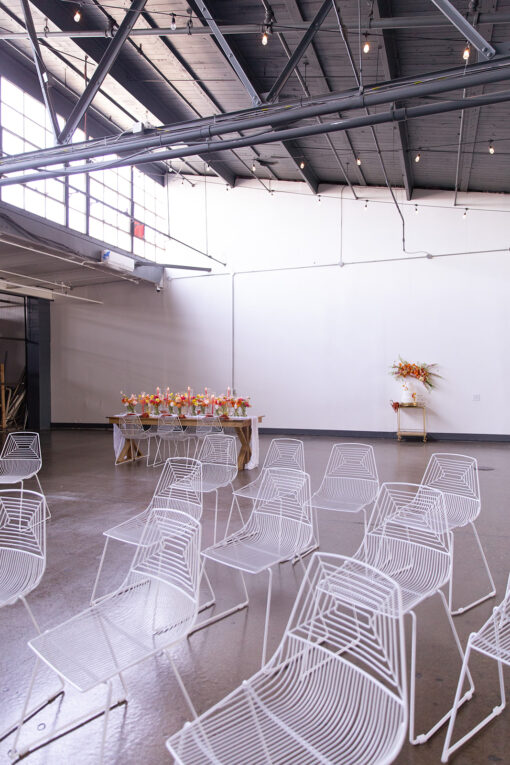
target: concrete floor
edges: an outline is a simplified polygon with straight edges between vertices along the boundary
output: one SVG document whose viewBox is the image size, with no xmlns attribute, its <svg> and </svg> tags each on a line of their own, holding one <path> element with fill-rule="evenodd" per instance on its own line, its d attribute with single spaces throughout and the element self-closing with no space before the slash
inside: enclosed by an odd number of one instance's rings
<svg viewBox="0 0 510 765">
<path fill-rule="evenodd" d="M 114 467 L 111 432 L 57 431 L 43 437 L 43 466 L 40 477 L 53 514 L 47 528 L 47 567 L 40 586 L 27 598 L 42 629 L 54 626 L 87 606 L 103 546 L 102 531 L 144 509 L 150 498 L 160 473 L 139 463 Z M 401 442 L 376 439 L 371 442 L 375 449 L 380 481 L 419 482 L 430 455 L 435 451 L 470 454 L 479 460 L 482 510 L 477 526 L 497 587 L 497 597 L 454 619 L 463 646 L 470 632 L 478 629 L 504 594 L 510 563 L 508 498 L 510 494 L 507 444 Z M 172 651 L 197 712 L 205 711 L 258 669 L 260 663 L 267 576 L 248 577 L 250 607 L 196 634 Z M 116 708 L 110 715 L 105 763 L 154 765 L 171 761 L 164 743 L 190 716 L 168 661 L 160 655 L 125 673 L 130 693 L 128 705 Z M 433 598 L 418 608 L 417 730 L 425 730 L 451 706 L 460 664 L 439 598 Z M 35 631 L 21 602 L 0 611 L 0 731 L 19 714 L 33 664 L 33 655 L 25 644 Z M 30 755 L 26 761 L 38 765 L 97 762 L 102 722 L 100 718 Z M 510 709 L 449 760 L 455 765 L 510 762 Z M 474 724 L 497 703 L 497 672 L 495 664 L 476 655 L 472 663 L 476 695 L 459 716 L 455 736 Z M 455 595 L 462 601 L 483 594 L 487 585 L 474 542 L 467 531 L 456 534 Z M 300 569 L 287 563 L 275 571 L 268 652 L 270 656 L 279 643 L 301 579 Z M 22 740 L 29 741 L 54 724 L 86 712 L 104 700 L 103 689 L 87 694 L 70 693 L 51 704 L 25 726 Z M 362 520 L 325 513 L 320 516 L 321 551 L 353 554 L 362 539 Z M 332 444 L 342 439 L 308 436 L 305 440 L 306 463 L 314 491 L 318 487 Z M 445 732 L 443 728 L 429 743 L 414 748 L 406 743 L 396 763 L 414 765 L 439 763 Z M 130 561 L 129 550 L 119 543 L 111 543 L 101 585 L 107 592 L 122 581 Z M 210 569 L 220 608 L 233 604 L 240 594 L 236 575 L 219 566 Z M 34 699 L 41 698 L 57 686 L 55 675 L 45 669 L 39 674 Z M 204 515 L 204 541 L 208 543 L 212 537 L 213 500 L 207 496 Z M 7 762 L 12 736 L 0 743 L 0 761 Z M 220 497 L 223 524 L 230 499 L 226 489 Z M 258 471 L 249 471 L 237 477 L 238 486 L 250 482 Z M 261 437 L 261 462 L 271 438 Z M 249 765 L 239 751 L 239 764 Z"/>
</svg>

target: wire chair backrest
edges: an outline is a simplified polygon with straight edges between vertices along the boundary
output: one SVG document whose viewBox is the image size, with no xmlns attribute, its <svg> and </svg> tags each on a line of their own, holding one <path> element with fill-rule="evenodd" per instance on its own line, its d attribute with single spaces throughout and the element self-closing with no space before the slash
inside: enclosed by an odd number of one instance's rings
<svg viewBox="0 0 510 765">
<path fill-rule="evenodd" d="M 10 459 L 35 460 L 41 462 L 41 451 L 39 434 L 35 432 L 22 431 L 18 432 L 9 433 L 3 447 L 0 455 L 0 459 Z"/>
<path fill-rule="evenodd" d="M 215 416 L 213 417 L 208 417 L 202 420 L 198 420 L 197 423 L 194 427 L 194 435 L 205 436 L 209 434 L 220 434 L 224 433 L 224 431 L 220 418 Z"/>
<path fill-rule="evenodd" d="M 188 514 L 172 509 L 155 508 L 151 511 L 144 530 L 141 541 L 134 558 L 128 579 L 135 582 L 139 577 L 147 578 L 182 592 L 198 606 L 198 601 L 200 582 L 200 551 L 201 529 L 200 522 Z"/>
<path fill-rule="evenodd" d="M 370 520 L 364 544 L 373 543 L 382 538 L 386 542 L 390 540 L 405 546 L 417 546 L 429 548 L 451 557 L 451 537 L 447 525 L 443 493 L 436 489 L 421 485 L 404 483 L 382 483 Z"/>
<path fill-rule="evenodd" d="M 236 437 L 227 435 L 222 433 L 212 433 L 204 437 L 198 458 L 202 463 L 212 463 L 237 466 L 237 458 Z"/>
<path fill-rule="evenodd" d="M 378 482 L 378 475 L 373 448 L 369 445 L 357 443 L 343 443 L 333 445 L 327 465 L 325 474 L 331 476 L 365 480 Z"/>
<path fill-rule="evenodd" d="M 119 418 L 118 425 L 119 428 L 123 437 L 127 439 L 134 439 L 138 438 L 145 433 L 141 419 L 138 415 L 130 414 Z"/>
<path fill-rule="evenodd" d="M 422 484 L 443 491 L 447 515 L 458 517 L 462 514 L 468 521 L 476 518 L 480 511 L 480 495 L 477 460 L 472 457 L 458 454 L 436 453 L 431 456 L 422 480 Z"/>
<path fill-rule="evenodd" d="M 272 515 L 279 520 L 283 518 L 308 524 L 312 523 L 310 476 L 303 471 L 283 468 L 269 468 L 263 471 L 259 492 L 254 504 L 252 515 L 262 514 L 267 515 Z"/>
<path fill-rule="evenodd" d="M 157 431 L 158 435 L 170 435 L 176 433 L 183 433 L 183 428 L 180 420 L 177 415 L 163 414 L 158 418 Z"/>
<path fill-rule="evenodd" d="M 45 531 L 46 505 L 44 496 L 37 492 L 18 489 L 0 490 L 0 549 L 10 549 L 25 553 L 29 555 L 44 559 L 46 554 L 46 535 Z"/>
<path fill-rule="evenodd" d="M 270 445 L 263 464 L 263 469 L 278 467 L 305 471 L 304 443 L 301 440 L 288 438 L 276 438 L 271 441 Z"/>
<path fill-rule="evenodd" d="M 171 501 L 186 502 L 201 508 L 203 504 L 202 481 L 202 463 L 192 458 L 174 457 L 166 460 L 153 496 L 153 502 L 156 498 L 161 502 L 165 502 L 167 506 L 172 506 Z"/>
<path fill-rule="evenodd" d="M 406 664 L 403 614 L 401 590 L 398 584 L 386 574 L 363 562 L 335 554 L 314 553 L 306 572 L 283 638 L 277 661 L 281 661 L 288 650 L 287 643 L 293 639 L 299 640 L 303 651 L 303 643 L 323 646 L 324 650 L 338 655 L 343 660 L 354 664 L 368 674 L 384 684 L 405 706 L 406 700 Z"/>
</svg>

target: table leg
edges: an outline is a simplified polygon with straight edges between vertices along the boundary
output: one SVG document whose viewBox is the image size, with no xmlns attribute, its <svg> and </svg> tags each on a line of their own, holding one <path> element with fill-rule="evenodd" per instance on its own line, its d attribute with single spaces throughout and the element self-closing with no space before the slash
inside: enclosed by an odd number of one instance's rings
<svg viewBox="0 0 510 765">
<path fill-rule="evenodd" d="M 252 427 L 251 429 L 251 423 L 236 430 L 241 444 L 241 448 L 238 457 L 238 470 L 243 470 L 251 458 L 251 435 Z"/>
<path fill-rule="evenodd" d="M 126 439 L 123 447 L 117 459 L 115 464 L 118 465 L 123 464 L 127 462 L 131 462 L 144 456 L 140 450 L 138 444 L 132 439 Z"/>
</svg>

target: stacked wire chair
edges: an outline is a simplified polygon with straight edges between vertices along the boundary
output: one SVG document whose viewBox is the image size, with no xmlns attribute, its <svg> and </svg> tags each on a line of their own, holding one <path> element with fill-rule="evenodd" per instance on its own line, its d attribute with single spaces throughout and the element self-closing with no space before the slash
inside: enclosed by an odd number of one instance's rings
<svg viewBox="0 0 510 765">
<path fill-rule="evenodd" d="M 42 466 L 42 460 L 39 434 L 35 432 L 21 431 L 8 434 L 0 455 L 0 485 L 20 483 L 23 489 L 24 482 L 32 477 L 36 480 L 39 491 L 43 494 L 38 474 Z M 51 516 L 46 504 L 47 519 Z"/>
<path fill-rule="evenodd" d="M 141 418 L 138 415 L 130 414 L 118 419 L 118 425 L 121 435 L 124 439 L 132 441 L 132 448 L 133 458 L 137 459 L 144 456 L 141 449 L 142 444 L 147 444 L 146 462 L 147 466 L 149 465 L 151 449 L 151 441 L 156 438 L 156 432 L 152 428 L 144 429 Z"/>
<path fill-rule="evenodd" d="M 305 467 L 304 445 L 301 440 L 289 438 L 276 438 L 271 441 L 260 473 L 255 480 L 246 485 L 233 490 L 233 501 L 237 506 L 238 511 L 242 519 L 241 508 L 240 510 L 239 499 L 244 499 L 249 500 L 253 503 L 257 497 L 262 483 L 264 470 L 274 467 L 279 467 L 304 471 Z"/>
<path fill-rule="evenodd" d="M 402 746 L 407 731 L 407 704 L 405 650 L 401 596 L 399 586 L 387 576 L 368 565 L 338 556 L 314 553 L 283 638 L 275 654 L 263 668 L 221 701 L 167 740 L 167 747 L 178 765 L 212 763 L 226 765 L 274 763 L 291 763 L 351 765 L 385 765 L 394 761 Z"/>
<path fill-rule="evenodd" d="M 317 510 L 326 510 L 347 513 L 354 513 L 363 512 L 365 531 L 367 526 L 367 517 L 366 508 L 375 500 L 379 487 L 379 481 L 373 448 L 369 445 L 354 443 L 342 443 L 333 445 L 320 488 L 312 496 L 312 505 Z"/>
<path fill-rule="evenodd" d="M 194 710 L 169 651 L 170 647 L 187 636 L 195 621 L 197 612 L 200 566 L 200 523 L 189 515 L 175 510 L 154 509 L 151 513 L 128 575 L 122 586 L 99 603 L 28 642 L 37 659 L 25 702 L 27 707 L 41 661 L 52 669 L 63 681 L 83 693 L 104 684 L 106 691 L 105 703 L 100 708 L 65 723 L 27 745 L 20 742 L 21 721 L 12 747 L 14 755 L 20 757 L 100 715 L 104 715 L 100 752 L 100 762 L 103 758 L 110 709 L 127 700 L 127 690 L 123 672 L 162 651 L 168 654 L 180 686 L 193 714 Z M 120 700 L 114 693 L 114 682 L 118 677 L 123 691 Z"/>
<path fill-rule="evenodd" d="M 204 436 L 198 458 L 202 465 L 202 491 L 206 493 L 215 492 L 214 529 L 213 539 L 215 544 L 217 538 L 219 489 L 230 485 L 233 492 L 232 484 L 236 477 L 238 472 L 237 450 L 236 437 L 220 433 L 211 433 Z"/>
<path fill-rule="evenodd" d="M 459 655 L 463 662 L 464 655 L 442 587 L 449 584 L 452 573 L 453 545 L 452 536 L 447 523 L 443 495 L 441 491 L 427 486 L 401 483 L 383 483 L 380 489 L 364 540 L 355 557 L 377 568 L 395 580 L 401 587 L 404 614 L 409 614 L 412 621 L 412 655 L 410 673 L 410 706 L 409 739 L 412 744 L 423 744 L 448 720 L 451 712 L 447 713 L 425 733 L 415 736 L 415 696 L 417 621 L 414 609 L 422 602 L 437 593 L 443 604 Z M 470 674 L 469 677 L 470 687 L 459 702 L 463 703 L 471 697 L 474 689 Z"/>
<path fill-rule="evenodd" d="M 9 489 L 0 491 L 0 607 L 11 605 L 20 600 L 25 607 L 36 631 L 40 632 L 39 626 L 27 602 L 26 598 L 38 585 L 44 573 L 46 564 L 46 504 L 43 494 L 23 489 Z M 13 729 L 12 725 L 8 730 L 0 732 L 0 740 Z M 46 704 L 47 699 L 42 705 L 38 705 L 37 709 Z M 54 693 L 50 698 L 56 698 Z"/>
<path fill-rule="evenodd" d="M 240 572 L 245 598 L 241 603 L 199 624 L 196 628 L 202 628 L 248 606 L 249 598 L 244 577 L 245 573 L 255 575 L 267 571 L 268 583 L 262 657 L 262 664 L 265 663 L 272 589 L 272 566 L 294 558 L 301 559 L 310 549 L 314 536 L 310 498 L 310 480 L 308 474 L 302 471 L 279 468 L 269 468 L 264 472 L 261 486 L 252 513 L 244 526 L 218 543 L 204 550 L 202 554 L 206 560 L 225 565 Z"/>
<path fill-rule="evenodd" d="M 202 515 L 202 464 L 195 459 L 182 457 L 174 457 L 166 460 L 152 498 L 147 508 L 142 512 L 103 532 L 106 538 L 91 597 L 91 603 L 96 602 L 96 593 L 104 563 L 109 541 L 113 540 L 131 545 L 140 546 L 146 523 L 153 509 L 158 508 L 171 508 L 189 514 L 199 522 Z"/>
<path fill-rule="evenodd" d="M 504 598 L 500 605 L 494 608 L 492 614 L 482 627 L 477 632 L 471 633 L 468 639 L 463 665 L 461 670 L 441 759 L 443 763 L 447 762 L 451 754 L 456 751 L 491 721 L 503 711 L 506 705 L 506 698 L 503 673 L 503 665 L 510 666 L 510 577 L 509 577 Z M 480 722 L 454 744 L 451 743 L 452 738 L 463 687 L 468 669 L 469 660 L 473 651 L 477 652 L 495 660 L 498 666 L 499 684 L 501 703 L 495 706 L 491 712 Z"/>
<path fill-rule="evenodd" d="M 159 418 L 155 433 L 157 443 L 156 452 L 153 465 L 157 465 L 164 461 L 166 452 L 166 457 L 172 457 L 171 449 L 174 448 L 174 456 L 178 456 L 179 445 L 184 444 L 189 445 L 190 436 L 183 427 L 179 418 L 177 415 L 163 414 Z"/>
<path fill-rule="evenodd" d="M 495 586 L 481 542 L 474 522 L 480 513 L 481 507 L 477 462 L 475 458 L 465 455 L 442 453 L 436 453 L 431 456 L 422 480 L 423 485 L 429 486 L 441 490 L 444 495 L 447 522 L 450 530 L 469 525 L 473 532 L 486 571 L 490 586 L 488 593 L 466 605 L 453 610 L 452 606 L 453 594 L 453 576 L 449 588 L 449 608 L 453 615 L 463 613 L 497 594 Z"/>
</svg>

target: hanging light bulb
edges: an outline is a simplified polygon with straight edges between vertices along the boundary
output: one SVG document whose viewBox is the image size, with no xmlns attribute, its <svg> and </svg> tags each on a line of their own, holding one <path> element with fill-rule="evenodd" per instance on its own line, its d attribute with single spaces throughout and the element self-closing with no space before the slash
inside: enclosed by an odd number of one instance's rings
<svg viewBox="0 0 510 765">
<path fill-rule="evenodd" d="M 363 52 L 366 54 L 368 54 L 370 50 L 370 44 L 368 40 L 367 33 L 365 33 L 364 38 L 365 36 L 365 41 L 363 47 Z"/>
<path fill-rule="evenodd" d="M 254 162 L 253 161 L 251 169 L 253 173 L 254 172 L 256 171 L 256 167 Z"/>
<path fill-rule="evenodd" d="M 170 27 L 172 31 L 175 31 L 176 29 L 176 18 L 174 13 L 172 13 L 171 18 L 171 22 Z"/>
<path fill-rule="evenodd" d="M 266 46 L 268 42 L 268 36 L 267 29 L 264 29 L 261 39 L 261 42 L 263 46 Z"/>
<path fill-rule="evenodd" d="M 299 166 L 302 171 L 305 167 L 305 163 L 302 159 Z"/>
<path fill-rule="evenodd" d="M 470 56 L 470 46 L 468 45 L 466 45 L 465 49 L 464 49 L 462 57 L 463 57 L 463 60 L 468 61 Z"/>
<path fill-rule="evenodd" d="M 492 156 L 495 153 L 495 149 L 493 145 L 492 141 L 490 141 L 489 146 L 489 152 Z"/>
<path fill-rule="evenodd" d="M 357 157 L 356 162 L 357 165 L 360 166 L 361 166 L 362 163 L 360 157 Z"/>
<path fill-rule="evenodd" d="M 419 150 L 415 157 L 414 161 L 416 162 L 414 163 L 419 163 L 421 158 L 421 155 Z"/>
<path fill-rule="evenodd" d="M 76 23 L 78 23 L 81 21 L 82 17 L 81 9 L 81 5 L 77 7 L 74 13 L 73 18 Z"/>
</svg>

